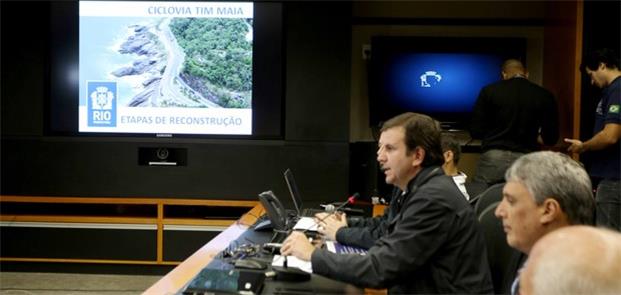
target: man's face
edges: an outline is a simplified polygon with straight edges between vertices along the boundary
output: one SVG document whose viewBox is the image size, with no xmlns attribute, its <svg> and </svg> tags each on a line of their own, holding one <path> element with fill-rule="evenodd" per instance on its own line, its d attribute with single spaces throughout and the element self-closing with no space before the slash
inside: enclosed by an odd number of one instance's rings
<svg viewBox="0 0 621 295">
<path fill-rule="evenodd" d="M 397 186 L 404 191 L 409 181 L 415 176 L 418 171 L 414 165 L 415 161 L 415 153 L 411 152 L 408 156 L 405 140 L 405 129 L 402 127 L 393 127 L 381 133 L 378 146 L 377 159 L 385 175 L 385 180 L 387 184 L 391 184 Z"/>
<path fill-rule="evenodd" d="M 519 250 L 524 253 L 528 254 L 532 246 L 540 237 L 544 235 L 543 225 L 541 221 L 541 216 L 543 213 L 544 207 L 536 204 L 534 197 L 530 194 L 525 186 L 518 182 L 510 181 L 505 184 L 503 191 L 503 199 L 496 209 L 495 215 L 502 220 L 504 230 L 506 234 L 507 242 L 510 246 Z"/>
<path fill-rule="evenodd" d="M 602 88 L 603 88 L 607 86 L 607 82 L 604 76 L 605 65 L 601 64 L 600 65 L 597 70 L 592 70 L 587 67 L 585 70 L 587 74 L 590 78 L 591 80 L 591 84 L 597 87 Z"/>
</svg>

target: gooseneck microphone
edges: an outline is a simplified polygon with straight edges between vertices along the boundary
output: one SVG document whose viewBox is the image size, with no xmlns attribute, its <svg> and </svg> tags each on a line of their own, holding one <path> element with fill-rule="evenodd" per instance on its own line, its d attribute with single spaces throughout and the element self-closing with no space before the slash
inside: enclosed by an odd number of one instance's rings
<svg viewBox="0 0 621 295">
<path fill-rule="evenodd" d="M 325 205 L 324 210 L 328 213 L 334 213 L 338 211 L 344 207 L 348 204 L 353 204 L 355 203 L 355 199 L 359 197 L 359 193 L 355 193 L 355 194 L 349 197 L 346 201 L 342 203 L 337 207 L 336 207 L 332 204 Z"/>
<path fill-rule="evenodd" d="M 301 281 L 310 279 L 310 274 L 295 268 L 289 268 L 288 265 L 287 256 L 284 256 L 283 265 L 283 269 L 273 268 L 275 271 L 275 279 L 285 281 Z M 316 226 L 327 218 L 333 215 L 348 204 L 354 204 L 357 197 L 359 197 L 359 193 L 355 193 L 336 208 L 332 205 L 328 205 L 325 208 L 328 214 L 319 220 L 316 220 L 313 225 L 300 232 L 305 233 L 312 228 Z M 332 208 L 328 207 L 332 206 Z"/>
<path fill-rule="evenodd" d="M 359 197 L 359 193 L 355 193 L 347 199 L 348 200 L 344 202 L 337 207 L 336 208 L 332 205 L 326 205 L 325 207 L 325 211 L 329 213 L 327 215 L 320 219 L 315 221 L 313 225 L 309 227 L 302 231 L 302 233 L 306 233 L 309 230 L 322 222 L 329 217 L 333 215 L 348 204 L 354 204 L 356 199 Z"/>
</svg>

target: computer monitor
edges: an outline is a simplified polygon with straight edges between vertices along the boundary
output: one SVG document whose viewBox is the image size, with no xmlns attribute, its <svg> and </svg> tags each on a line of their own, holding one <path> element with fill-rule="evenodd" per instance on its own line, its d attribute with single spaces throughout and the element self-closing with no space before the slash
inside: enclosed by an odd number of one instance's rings
<svg viewBox="0 0 621 295">
<path fill-rule="evenodd" d="M 284 177 L 287 184 L 288 189 L 292 198 L 297 215 L 300 216 L 302 212 L 303 206 L 301 197 L 296 183 L 292 172 L 288 167 L 284 173 Z"/>
<path fill-rule="evenodd" d="M 369 102 L 370 126 L 376 127 L 392 117 L 405 112 L 414 112 L 426 114 L 441 122 L 445 129 L 466 129 L 469 124 L 471 113 L 481 88 L 486 85 L 500 80 L 501 65 L 505 59 L 513 58 L 525 61 L 526 43 L 525 38 L 482 38 L 377 36 L 372 39 L 372 50 L 369 71 Z"/>
</svg>

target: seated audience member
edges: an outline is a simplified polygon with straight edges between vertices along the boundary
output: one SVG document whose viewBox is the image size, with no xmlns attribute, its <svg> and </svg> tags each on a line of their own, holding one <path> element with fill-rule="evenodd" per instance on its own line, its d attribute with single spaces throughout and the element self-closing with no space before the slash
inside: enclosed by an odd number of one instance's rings
<svg viewBox="0 0 621 295">
<path fill-rule="evenodd" d="M 492 292 L 491 278 L 488 266 L 484 238 L 478 227 L 474 213 L 450 178 L 444 174 L 440 167 L 443 161 L 440 139 L 440 130 L 434 120 L 427 116 L 413 113 L 407 113 L 395 117 L 385 123 L 381 130 L 377 159 L 385 175 L 386 182 L 396 186 L 403 192 L 392 200 L 398 210 L 393 218 L 386 223 L 386 231 L 369 250 L 366 255 L 350 254 L 337 254 L 314 247 L 302 232 L 293 232 L 284 242 L 280 252 L 284 255 L 293 255 L 300 259 L 312 262 L 313 273 L 354 284 L 361 287 L 388 288 L 390 293 L 422 294 L 437 293 L 452 293 L 475 294 Z"/>
<path fill-rule="evenodd" d="M 336 241 L 340 243 L 360 247 L 366 249 L 371 248 L 380 237 L 384 235 L 387 231 L 388 222 L 392 220 L 398 215 L 401 208 L 398 202 L 390 202 L 389 205 L 381 216 L 363 218 L 361 217 L 353 217 L 349 218 L 345 213 L 341 212 L 331 215 L 327 213 L 322 213 L 316 214 L 316 220 L 322 220 L 321 225 L 318 230 L 327 239 Z M 397 200 L 404 192 L 395 186 L 390 198 L 392 200 Z M 441 131 L 440 123 L 435 121 L 437 128 Z"/>
<path fill-rule="evenodd" d="M 444 163 L 442 167 L 446 175 L 451 176 L 459 189 L 467 200 L 471 199 L 466 189 L 465 182 L 466 184 L 467 175 L 463 172 L 458 170 L 458 164 L 460 159 L 461 153 L 461 147 L 459 143 L 455 137 L 449 134 L 444 133 L 442 136 L 442 141 L 441 141 L 444 158 Z"/>
<path fill-rule="evenodd" d="M 564 154 L 548 151 L 542 151 L 527 154 L 517 159 L 507 171 L 505 177 L 507 182 L 503 189 L 503 199 L 496 209 L 495 215 L 502 220 L 508 245 L 528 255 L 536 241 L 546 234 L 563 227 L 571 225 L 592 225 L 595 205 L 589 177 L 581 165 Z M 519 286 L 519 277 L 515 279 L 511 294 L 517 294 Z"/>
<path fill-rule="evenodd" d="M 571 226 L 553 232 L 540 239 L 533 247 L 528 261 L 521 275 L 522 279 L 520 293 L 524 295 L 584 294 L 612 295 L 621 293 L 621 234 L 611 230 L 586 226 Z"/>
<path fill-rule="evenodd" d="M 320 213 L 315 216 L 319 220 L 323 219 L 322 225 L 318 231 L 327 238 L 343 244 L 351 245 L 367 249 L 373 246 L 376 241 L 386 232 L 387 222 L 393 219 L 398 213 L 400 208 L 395 201 L 391 203 L 382 216 L 367 218 L 358 218 L 360 217 L 349 218 L 343 213 L 328 216 L 328 213 Z M 453 136 L 446 134 L 442 134 L 441 141 L 444 159 L 444 163 L 441 167 L 447 175 L 452 176 L 454 181 L 467 200 L 469 197 L 464 186 L 467 176 L 456 168 L 461 154 L 461 149 L 458 142 Z M 395 186 L 391 199 L 397 199 L 403 192 Z"/>
</svg>

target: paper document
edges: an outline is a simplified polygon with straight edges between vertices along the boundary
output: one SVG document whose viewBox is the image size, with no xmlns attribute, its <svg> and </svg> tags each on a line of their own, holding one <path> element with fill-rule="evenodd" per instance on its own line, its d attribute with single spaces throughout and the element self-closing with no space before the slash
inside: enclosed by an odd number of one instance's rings
<svg viewBox="0 0 621 295">
<path fill-rule="evenodd" d="M 293 230 L 300 230 L 317 231 L 318 224 L 315 221 L 313 217 L 301 217 L 295 225 L 294 224 Z"/>
<path fill-rule="evenodd" d="M 303 271 L 308 273 L 312 273 L 312 265 L 310 261 L 304 261 L 293 256 L 287 256 L 287 267 L 294 267 L 298 268 Z M 277 266 L 284 267 L 283 263 L 284 261 L 284 256 L 279 255 L 275 255 L 272 262 L 272 266 Z"/>
<path fill-rule="evenodd" d="M 329 241 L 325 241 L 325 247 L 331 252 L 339 254 L 357 254 L 364 255 L 369 251 L 363 248 L 353 246 L 341 244 L 335 241 L 331 241 L 327 240 Z"/>
</svg>

